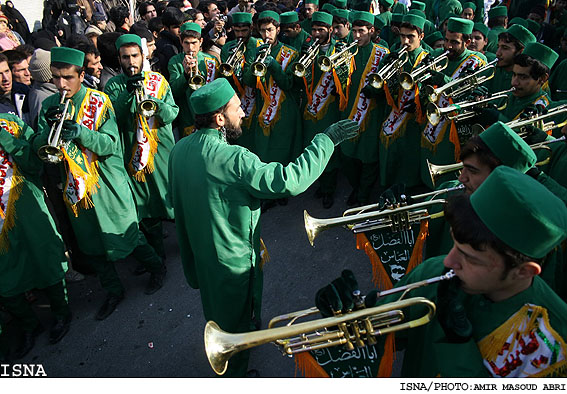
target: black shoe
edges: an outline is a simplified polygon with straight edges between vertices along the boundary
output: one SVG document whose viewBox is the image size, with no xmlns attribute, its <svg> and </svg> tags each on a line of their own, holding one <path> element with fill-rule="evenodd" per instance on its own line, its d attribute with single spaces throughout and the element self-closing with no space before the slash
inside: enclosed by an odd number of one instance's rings
<svg viewBox="0 0 567 394">
<path fill-rule="evenodd" d="M 288 198 L 282 198 L 284 199 L 279 199 L 278 198 L 277 203 L 282 206 L 286 206 L 288 203 Z"/>
<path fill-rule="evenodd" d="M 332 207 L 334 203 L 334 198 L 332 194 L 325 194 L 323 197 L 322 201 L 322 205 L 324 209 L 328 209 Z"/>
<path fill-rule="evenodd" d="M 260 376 L 259 371 L 255 369 L 250 369 L 252 370 L 247 371 L 245 377 L 248 378 L 259 378 Z"/>
<path fill-rule="evenodd" d="M 140 263 L 139 262 L 136 268 L 135 268 L 131 271 L 134 276 L 139 276 L 145 274 L 147 271 L 144 265 Z"/>
<path fill-rule="evenodd" d="M 123 300 L 124 296 L 123 294 L 119 295 L 108 294 L 103 304 L 98 311 L 95 316 L 95 320 L 104 320 L 115 310 L 117 305 Z"/>
<path fill-rule="evenodd" d="M 56 344 L 66 335 L 69 330 L 71 322 L 72 317 L 70 312 L 69 315 L 63 319 L 57 319 L 52 327 L 51 327 L 49 335 L 49 340 L 50 344 Z"/>
<path fill-rule="evenodd" d="M 147 296 L 153 294 L 163 287 L 164 278 L 165 278 L 167 270 L 164 264 L 161 269 L 157 272 L 151 273 L 149 281 L 144 292 Z"/>
<path fill-rule="evenodd" d="M 39 335 L 43 331 L 43 327 L 39 324 L 34 330 L 30 331 L 24 331 L 23 334 L 22 340 L 20 344 L 17 349 L 13 353 L 11 358 L 14 360 L 20 359 L 27 355 L 33 348 L 35 344 L 35 337 Z"/>
<path fill-rule="evenodd" d="M 359 203 L 357 196 L 357 190 L 353 190 L 350 194 L 347 200 L 347 205 L 348 207 L 352 207 L 360 204 Z"/>
</svg>

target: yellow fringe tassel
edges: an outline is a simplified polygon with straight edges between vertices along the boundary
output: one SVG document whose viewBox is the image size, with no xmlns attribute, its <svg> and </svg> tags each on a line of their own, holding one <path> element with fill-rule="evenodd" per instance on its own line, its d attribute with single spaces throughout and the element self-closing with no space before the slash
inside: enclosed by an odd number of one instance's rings
<svg viewBox="0 0 567 394">
<path fill-rule="evenodd" d="M 17 216 L 15 208 L 15 203 L 19 198 L 21 194 L 24 181 L 24 178 L 19 173 L 18 167 L 14 163 L 13 167 L 12 184 L 5 213 L 3 225 L 0 234 L 0 254 L 5 254 L 9 248 L 8 232 L 14 227 L 16 218 Z"/>
<path fill-rule="evenodd" d="M 387 82 L 385 82 L 383 86 L 385 92 L 386 100 L 389 106 L 393 108 L 393 110 L 397 112 L 399 111 L 398 107 L 395 102 L 392 96 Z"/>
<path fill-rule="evenodd" d="M 260 237 L 260 254 L 261 258 L 260 265 L 260 269 L 263 269 L 264 265 L 268 262 L 270 261 L 270 256 L 268 252 L 267 248 L 264 243 L 262 239 Z"/>
<path fill-rule="evenodd" d="M 423 252 L 425 241 L 429 233 L 428 228 L 429 220 L 422 220 L 420 224 L 420 228 L 416 243 L 415 243 L 410 260 L 406 269 L 406 274 L 407 274 L 423 261 Z"/>
<path fill-rule="evenodd" d="M 380 363 L 377 377 L 391 377 L 393 369 L 393 364 L 395 360 L 395 334 L 393 332 L 387 335 L 385 343 L 384 352 Z"/>
<path fill-rule="evenodd" d="M 379 257 L 364 233 L 357 233 L 356 236 L 356 246 L 358 250 L 364 250 L 368 256 L 372 265 L 372 280 L 375 286 L 378 286 L 382 290 L 387 290 L 393 288 L 393 285 L 390 278 L 385 269 Z"/>
<path fill-rule="evenodd" d="M 150 151 L 147 165 L 142 169 L 138 171 L 135 170 L 132 162 L 138 148 L 137 141 L 134 145 L 132 149 L 132 157 L 128 165 L 128 170 L 129 174 L 133 176 L 138 182 L 146 182 L 146 178 L 145 175 L 153 173 L 155 169 L 154 158 L 157 153 L 159 140 L 157 133 L 157 129 L 150 129 L 145 118 L 138 114 L 138 121 L 142 123 L 143 131 L 147 138 L 149 142 L 150 146 Z"/>
<path fill-rule="evenodd" d="M 327 373 L 308 352 L 297 353 L 294 357 L 295 365 L 295 376 L 297 376 L 298 370 L 304 377 L 313 378 L 328 378 L 329 376 Z"/>
<path fill-rule="evenodd" d="M 419 96 L 419 88 L 416 83 L 415 88 L 415 90 L 414 101 L 416 105 L 416 122 L 420 124 L 424 124 L 426 121 L 426 117 L 423 112 Z"/>
</svg>

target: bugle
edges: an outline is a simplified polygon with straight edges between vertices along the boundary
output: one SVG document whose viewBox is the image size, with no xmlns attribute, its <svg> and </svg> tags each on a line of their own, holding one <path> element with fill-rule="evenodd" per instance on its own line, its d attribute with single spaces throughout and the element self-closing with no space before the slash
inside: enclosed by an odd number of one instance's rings
<svg viewBox="0 0 567 394">
<path fill-rule="evenodd" d="M 461 171 L 464 166 L 462 162 L 453 164 L 443 165 L 437 165 L 430 163 L 428 159 L 426 161 L 431 181 L 434 187 L 439 177 L 448 173 L 456 171 Z"/>
<path fill-rule="evenodd" d="M 255 60 L 251 66 L 253 75 L 257 77 L 262 77 L 266 75 L 267 69 L 265 62 L 267 58 L 270 54 L 272 45 L 270 44 L 259 52 Z"/>
<path fill-rule="evenodd" d="M 63 122 L 66 120 L 72 120 L 75 110 L 72 100 L 66 97 L 67 93 L 66 89 L 61 95 L 60 105 L 65 104 L 59 120 L 53 124 L 48 135 L 47 144 L 40 147 L 37 153 L 40 159 L 46 163 L 55 164 L 59 163 L 63 160 L 64 156 L 62 149 L 64 143 L 61 138 L 61 134 L 63 126 Z"/>
<path fill-rule="evenodd" d="M 450 120 L 461 121 L 475 116 L 478 109 L 485 107 L 491 102 L 499 100 L 503 100 L 502 104 L 496 108 L 500 111 L 506 108 L 508 100 L 508 94 L 514 91 L 515 87 L 505 91 L 495 93 L 485 98 L 478 101 L 472 101 L 470 100 L 448 105 L 447 107 L 439 107 L 433 102 L 428 103 L 426 110 L 426 115 L 429 122 L 436 127 L 444 118 Z"/>
<path fill-rule="evenodd" d="M 448 55 L 449 51 L 445 51 L 445 52 L 436 58 L 432 61 L 424 64 L 414 70 L 410 72 L 404 72 L 400 73 L 399 78 L 400 84 L 404 90 L 411 90 L 416 84 L 424 81 L 431 77 L 431 71 L 435 71 L 439 72 L 443 70 L 448 66 L 449 60 Z"/>
<path fill-rule="evenodd" d="M 319 51 L 320 47 L 319 39 L 315 39 L 309 47 L 306 52 L 297 62 L 293 64 L 292 68 L 293 74 L 300 78 L 301 78 L 305 75 L 306 71 L 311 65 L 317 56 Z"/>
<path fill-rule="evenodd" d="M 553 143 L 560 142 L 564 142 L 566 141 L 566 137 L 564 134 L 562 137 L 554 139 L 545 140 L 541 142 L 530 145 L 530 148 L 534 151 L 541 149 L 542 149 L 546 150 L 548 154 L 546 158 L 540 161 L 535 164 L 537 166 L 542 166 L 547 164 L 551 161 L 552 151 L 549 145 Z"/>
<path fill-rule="evenodd" d="M 342 65 L 348 61 L 358 53 L 358 46 L 357 48 L 358 39 L 349 44 L 345 46 L 330 56 L 320 56 L 318 59 L 318 65 L 321 71 L 327 72 L 334 68 L 337 68 Z M 353 54 L 349 51 L 356 46 L 356 50 Z"/>
<path fill-rule="evenodd" d="M 200 72 L 198 68 L 198 63 L 196 62 L 194 66 L 191 67 L 188 79 L 188 84 L 189 86 L 192 90 L 196 90 L 205 85 L 206 82 L 204 77 L 200 74 Z M 193 58 L 193 56 L 191 53 L 190 57 Z"/>
<path fill-rule="evenodd" d="M 418 327 L 428 323 L 433 318 L 436 308 L 434 303 L 422 297 L 403 299 L 411 290 L 441 281 L 452 279 L 455 275 L 452 270 L 443 275 L 378 293 L 380 297 L 401 292 L 402 294 L 397 301 L 378 306 L 366 308 L 358 290 L 353 293 L 355 301 L 355 311 L 295 324 L 298 319 L 314 315 L 320 313 L 316 307 L 275 317 L 270 321 L 268 329 L 245 333 L 233 334 L 225 332 L 213 321 L 207 322 L 204 332 L 205 351 L 212 369 L 219 375 L 225 374 L 229 360 L 234 354 L 272 341 L 282 349 L 283 354 L 291 356 L 298 353 L 341 345 L 345 345 L 348 350 L 376 343 L 376 337 L 403 330 Z M 420 305 L 426 310 L 422 316 L 410 321 L 405 321 L 403 309 Z M 286 325 L 277 327 L 275 325 L 288 321 Z"/>
<path fill-rule="evenodd" d="M 378 72 L 374 73 L 370 73 L 368 76 L 368 84 L 377 89 L 381 89 L 383 86 L 385 81 L 387 81 L 399 73 L 401 69 L 407 62 L 409 58 L 407 47 L 404 46 L 399 50 L 395 59 L 385 64 Z"/>
<path fill-rule="evenodd" d="M 219 72 L 226 78 L 230 77 L 234 74 L 234 70 L 237 65 L 241 62 L 244 56 L 244 48 L 245 44 L 243 38 L 239 38 L 236 45 L 231 50 L 230 54 L 225 63 L 221 63 L 219 67 Z"/>
<path fill-rule="evenodd" d="M 428 99 L 432 102 L 436 102 L 442 94 L 446 97 L 458 97 L 484 83 L 494 77 L 495 69 L 498 59 L 494 59 L 494 60 L 471 73 L 455 79 L 444 85 L 437 88 L 429 88 Z M 492 70 L 491 74 L 482 75 L 488 70 Z"/>
<path fill-rule="evenodd" d="M 141 115 L 147 118 L 153 117 L 157 109 L 156 102 L 150 99 L 147 94 L 145 88 L 143 79 L 139 84 L 135 91 L 136 111 Z M 130 67 L 131 76 L 135 74 L 135 67 Z"/>
</svg>

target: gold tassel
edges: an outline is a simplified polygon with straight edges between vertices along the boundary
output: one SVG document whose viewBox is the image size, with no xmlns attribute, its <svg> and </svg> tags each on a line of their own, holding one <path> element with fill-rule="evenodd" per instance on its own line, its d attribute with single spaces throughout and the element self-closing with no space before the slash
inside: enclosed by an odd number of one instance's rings
<svg viewBox="0 0 567 394">
<path fill-rule="evenodd" d="M 393 364 L 395 360 L 395 333 L 393 332 L 387 335 L 385 343 L 384 352 L 380 363 L 377 377 L 391 377 L 393 369 Z"/>
<path fill-rule="evenodd" d="M 393 285 L 379 257 L 364 233 L 357 233 L 356 236 L 356 246 L 358 250 L 364 250 L 368 256 L 370 260 L 372 267 L 372 280 L 375 286 L 377 286 L 382 290 L 387 290 L 393 288 Z"/>
<path fill-rule="evenodd" d="M 328 378 L 329 376 L 327 373 L 308 352 L 297 353 L 294 357 L 295 365 L 295 377 L 298 371 L 305 377 L 312 378 Z"/>
<path fill-rule="evenodd" d="M 399 138 L 404 136 L 407 128 L 407 123 L 409 120 L 410 115 L 408 113 L 401 122 L 398 127 L 394 132 L 387 136 L 383 131 L 383 124 L 380 130 L 380 140 L 383 145 L 387 148 L 395 141 Z"/>
<path fill-rule="evenodd" d="M 406 274 L 407 274 L 423 261 L 423 252 L 425 241 L 429 233 L 428 228 L 429 221 L 427 219 L 421 221 L 420 226 L 419 234 L 417 238 L 416 244 L 414 246 L 410 260 L 406 269 Z"/>
<path fill-rule="evenodd" d="M 268 252 L 267 248 L 264 243 L 262 239 L 260 237 L 260 254 L 261 258 L 260 265 L 260 269 L 263 270 L 264 265 L 268 262 L 270 261 L 270 256 Z"/>
<path fill-rule="evenodd" d="M 8 232 L 14 227 L 17 214 L 15 208 L 15 204 L 21 195 L 24 179 L 19 173 L 18 167 L 14 164 L 13 166 L 12 185 L 10 192 L 6 209 L 4 222 L 0 234 L 0 254 L 4 254 L 9 250 L 9 246 Z"/>
</svg>

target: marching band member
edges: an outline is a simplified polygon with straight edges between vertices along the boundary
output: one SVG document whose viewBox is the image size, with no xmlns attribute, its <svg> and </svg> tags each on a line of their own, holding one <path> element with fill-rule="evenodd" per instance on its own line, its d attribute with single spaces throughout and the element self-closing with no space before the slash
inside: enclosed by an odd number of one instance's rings
<svg viewBox="0 0 567 394">
<path fill-rule="evenodd" d="M 75 110 L 71 118 L 63 122 L 61 138 L 65 145 L 63 163 L 60 167 L 63 186 L 63 198 L 66 202 L 70 219 L 80 250 L 86 257 L 98 276 L 102 286 L 107 292 L 105 301 L 94 317 L 98 320 L 103 320 L 111 314 L 124 296 L 124 289 L 113 263 L 132 254 L 152 274 L 144 292 L 151 295 L 162 287 L 165 270 L 164 264 L 139 229 L 135 204 L 128 183 L 128 175 L 125 169 L 121 144 L 113 108 L 109 98 L 104 93 L 82 86 L 84 54 L 77 50 L 64 47 L 53 47 L 51 51 L 51 69 L 54 83 L 60 92 L 47 98 L 43 103 L 38 122 L 38 135 L 34 141 L 34 150 L 46 145 L 50 129 L 61 114 L 61 96 L 64 92 Z"/>
<path fill-rule="evenodd" d="M 180 110 L 175 103 L 168 83 L 162 75 L 156 72 L 142 72 L 144 57 L 140 37 L 132 34 L 121 35 L 116 42 L 122 73 L 110 79 L 104 88 L 114 107 L 124 153 L 125 166 L 129 174 L 129 180 L 136 204 L 140 225 L 149 243 L 161 258 L 165 259 L 162 223 L 162 219 L 173 219 L 173 210 L 165 198 L 168 181 L 166 167 L 170 152 L 175 142 L 172 130 L 172 123 Z M 145 100 L 150 100 L 147 105 L 154 106 L 145 115 L 139 105 Z"/>
<path fill-rule="evenodd" d="M 490 28 L 490 32 L 488 34 L 488 42 L 487 51 L 495 53 L 497 50 L 498 42 L 498 38 L 501 33 L 505 31 L 508 25 L 507 7 L 503 6 L 499 6 L 495 7 L 491 7 L 488 13 L 488 27 Z"/>
<path fill-rule="evenodd" d="M 260 265 L 260 199 L 277 198 L 299 194 L 305 190 L 319 177 L 333 153 L 335 145 L 355 134 L 356 122 L 344 120 L 328 128 L 325 135 L 317 134 L 311 143 L 295 161 L 285 166 L 277 162 L 265 163 L 248 150 L 236 145 L 230 145 L 227 140 L 234 140 L 240 133 L 240 124 L 244 115 L 238 97 L 226 79 L 218 79 L 198 90 L 191 97 L 191 105 L 196 115 L 196 131 L 176 144 L 172 151 L 169 163 L 170 179 L 169 191 L 175 212 L 177 235 L 186 279 L 192 288 L 199 288 L 205 317 L 218 323 L 222 329 L 232 332 L 247 332 L 260 322 L 262 283 L 262 271 Z M 246 351 L 233 356 L 226 376 L 245 376 L 250 352 Z"/>
<path fill-rule="evenodd" d="M 476 22 L 473 27 L 473 31 L 471 37 L 471 42 L 467 49 L 478 52 L 483 54 L 486 58 L 487 62 L 491 62 L 496 58 L 496 54 L 486 51 L 486 47 L 488 43 L 487 37 L 488 33 L 488 28 L 484 23 Z"/>
<path fill-rule="evenodd" d="M 311 31 L 311 20 L 313 13 L 319 10 L 319 0 L 304 0 L 303 5 L 303 10 L 305 18 L 301 23 L 301 26 L 304 31 L 309 32 Z"/>
<path fill-rule="evenodd" d="M 299 17 L 296 11 L 291 11 L 280 14 L 280 20 L 281 42 L 293 48 L 297 51 L 301 51 L 305 42 L 310 36 L 311 30 L 307 31 L 303 30 L 299 22 Z"/>
<path fill-rule="evenodd" d="M 333 18 L 332 27 L 333 33 L 333 37 L 336 41 L 340 41 L 350 43 L 352 38 L 351 29 L 351 25 L 349 21 L 349 11 L 344 9 L 336 9 L 332 11 Z"/>
</svg>

